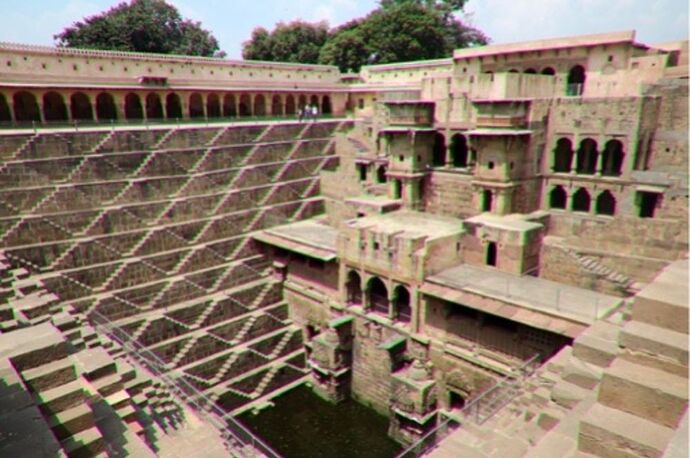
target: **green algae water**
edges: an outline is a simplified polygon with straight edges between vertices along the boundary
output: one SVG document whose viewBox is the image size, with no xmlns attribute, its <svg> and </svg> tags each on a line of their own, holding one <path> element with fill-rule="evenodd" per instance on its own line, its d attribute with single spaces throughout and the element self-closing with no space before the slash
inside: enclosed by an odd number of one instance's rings
<svg viewBox="0 0 690 458">
<path fill-rule="evenodd" d="M 237 419 L 260 437 L 285 458 L 392 458 L 403 449 L 386 435 L 389 423 L 387 418 L 350 399 L 337 405 L 330 404 L 317 396 L 304 384 L 272 400 L 276 406 L 262 410 L 259 414 L 255 415 L 249 412 L 242 415 Z"/>
</svg>

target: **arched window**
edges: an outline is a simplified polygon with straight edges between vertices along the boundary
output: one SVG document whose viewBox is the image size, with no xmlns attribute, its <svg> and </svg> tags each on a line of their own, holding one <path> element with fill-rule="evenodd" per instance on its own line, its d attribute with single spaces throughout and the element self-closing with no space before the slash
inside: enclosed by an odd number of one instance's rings
<svg viewBox="0 0 690 458">
<path fill-rule="evenodd" d="M 282 116 L 283 114 L 283 106 L 282 101 L 280 96 L 276 94 L 277 95 L 273 95 L 271 105 L 271 109 L 272 115 L 277 116 Z"/>
<path fill-rule="evenodd" d="M 310 99 L 310 105 L 319 107 L 319 97 L 316 95 L 312 95 Z"/>
<path fill-rule="evenodd" d="M 234 94 L 226 94 L 223 99 L 223 117 L 237 117 L 236 100 Z"/>
<path fill-rule="evenodd" d="M 567 79 L 566 95 L 571 96 L 578 96 L 583 94 L 585 81 L 586 75 L 584 67 L 580 65 L 576 65 L 570 69 Z"/>
<path fill-rule="evenodd" d="M 486 247 L 486 265 L 493 266 L 497 266 L 497 246 L 495 242 L 489 242 Z"/>
<path fill-rule="evenodd" d="M 441 166 L 445 165 L 446 159 L 446 150 L 445 137 L 441 134 L 437 132 L 434 138 L 433 150 L 432 163 L 435 166 Z"/>
<path fill-rule="evenodd" d="M 536 69 L 532 68 L 529 68 L 524 71 L 525 74 L 535 74 L 537 73 Z"/>
<path fill-rule="evenodd" d="M 10 108 L 4 95 L 0 93 L 0 122 L 10 122 L 12 119 Z"/>
<path fill-rule="evenodd" d="M 52 91 L 47 93 L 43 97 L 43 101 L 44 119 L 47 121 L 67 121 L 67 110 L 62 94 Z"/>
<path fill-rule="evenodd" d="M 265 97 L 261 94 L 259 94 L 255 96 L 254 101 L 254 110 L 253 112 L 255 116 L 264 116 L 266 113 L 266 104 Z"/>
<path fill-rule="evenodd" d="M 456 167 L 467 167 L 468 163 L 468 148 L 467 141 L 465 136 L 461 134 L 454 134 L 451 139 L 451 151 L 453 166 Z"/>
<path fill-rule="evenodd" d="M 386 174 L 386 167 L 382 165 L 377 168 L 377 182 L 380 183 L 386 183 L 387 179 Z"/>
<path fill-rule="evenodd" d="M 559 185 L 554 187 L 551 191 L 549 195 L 549 207 L 559 209 L 565 209 L 567 200 L 567 194 L 565 190 L 562 186 Z"/>
<path fill-rule="evenodd" d="M 545 67 L 541 72 L 542 75 L 555 75 L 555 70 L 551 67 Z"/>
<path fill-rule="evenodd" d="M 393 303 L 396 320 L 407 323 L 411 321 L 412 314 L 410 302 L 410 293 L 404 286 L 399 285 L 394 289 L 393 298 Z"/>
<path fill-rule="evenodd" d="M 389 307 L 388 294 L 387 289 L 383 282 L 377 277 L 374 277 L 369 281 L 367 291 L 368 307 L 371 311 L 388 316 Z"/>
<path fill-rule="evenodd" d="M 298 107 L 299 109 L 303 109 L 307 104 L 307 99 L 305 95 L 304 94 L 300 94 L 298 100 Z"/>
<path fill-rule="evenodd" d="M 239 101 L 239 112 L 240 116 L 252 116 L 252 106 L 250 96 L 249 94 L 241 94 Z"/>
<path fill-rule="evenodd" d="M 294 96 L 289 94 L 286 98 L 285 107 L 285 114 L 288 115 L 293 115 L 296 113 L 295 100 Z"/>
<path fill-rule="evenodd" d="M 492 211 L 493 201 L 493 194 L 491 190 L 484 190 L 482 193 L 481 211 L 486 212 L 490 212 Z"/>
<path fill-rule="evenodd" d="M 80 92 L 78 92 L 71 95 L 70 100 L 70 109 L 72 118 L 76 120 L 93 120 L 93 111 L 91 103 L 87 95 Z"/>
<path fill-rule="evenodd" d="M 189 102 L 189 114 L 190 118 L 195 118 L 204 117 L 204 109 L 202 97 L 199 93 L 194 93 L 190 95 Z"/>
<path fill-rule="evenodd" d="M 180 97 L 175 93 L 171 93 L 166 96 L 166 111 L 168 119 L 178 119 L 183 117 L 181 104 Z"/>
<path fill-rule="evenodd" d="M 577 154 L 577 166 L 576 170 L 578 174 L 587 174 L 592 175 L 595 173 L 598 156 L 597 145 L 596 141 L 590 138 L 586 138 L 581 141 Z"/>
<path fill-rule="evenodd" d="M 394 199 L 401 199 L 402 197 L 402 185 L 400 180 L 398 179 L 394 179 Z"/>
<path fill-rule="evenodd" d="M 143 111 L 140 99 L 138 95 L 133 93 L 128 93 L 125 98 L 125 115 L 126 119 L 143 119 Z"/>
<path fill-rule="evenodd" d="M 614 215 L 616 208 L 616 200 L 613 194 L 610 191 L 606 190 L 597 195 L 595 211 L 597 214 L 608 215 Z"/>
<path fill-rule="evenodd" d="M 614 139 L 608 141 L 605 146 L 602 159 L 603 164 L 602 175 L 607 176 L 620 176 L 622 172 L 623 158 L 624 160 L 623 145 L 619 140 Z"/>
<path fill-rule="evenodd" d="M 584 188 L 580 188 L 573 194 L 572 207 L 572 211 L 583 212 L 590 212 L 591 198 L 589 192 Z"/>
<path fill-rule="evenodd" d="M 14 106 L 15 120 L 19 122 L 30 121 L 40 121 L 41 119 L 38 105 L 35 97 L 33 94 L 26 91 L 21 91 L 13 94 L 13 102 Z"/>
<path fill-rule="evenodd" d="M 207 100 L 207 118 L 217 118 L 221 116 L 220 100 L 218 95 L 214 93 L 208 95 Z"/>
<path fill-rule="evenodd" d="M 114 100 L 112 95 L 108 93 L 100 93 L 96 98 L 96 112 L 98 120 L 117 120 L 117 112 Z"/>
<path fill-rule="evenodd" d="M 511 70 L 510 68 L 509 73 L 519 73 L 519 70 L 514 68 L 512 69 Z"/>
<path fill-rule="evenodd" d="M 332 113 L 332 109 L 330 97 L 328 95 L 324 95 L 322 99 L 322 105 L 321 112 L 324 114 L 330 114 Z"/>
<path fill-rule="evenodd" d="M 557 142 L 554 151 L 553 172 L 569 173 L 571 171 L 571 167 L 573 154 L 572 145 L 571 141 L 567 138 L 560 138 Z"/>
<path fill-rule="evenodd" d="M 149 93 L 146 97 L 146 111 L 148 119 L 159 119 L 163 118 L 163 111 L 161 101 L 159 95 L 155 93 Z"/>
<path fill-rule="evenodd" d="M 358 273 L 354 271 L 349 271 L 346 283 L 347 299 L 347 303 L 353 305 L 362 305 L 362 299 L 361 278 Z"/>
</svg>

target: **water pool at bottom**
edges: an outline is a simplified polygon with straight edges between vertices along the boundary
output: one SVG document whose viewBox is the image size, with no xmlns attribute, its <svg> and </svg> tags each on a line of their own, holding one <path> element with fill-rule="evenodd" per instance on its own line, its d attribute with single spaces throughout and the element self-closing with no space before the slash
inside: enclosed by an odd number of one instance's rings
<svg viewBox="0 0 690 458">
<path fill-rule="evenodd" d="M 387 435 L 389 420 L 373 410 L 350 399 L 342 403 L 335 405 L 323 400 L 317 396 L 304 384 L 272 400 L 276 406 L 262 410 L 257 416 L 250 412 L 241 415 L 237 419 L 261 438 L 285 458 L 392 458 L 403 449 Z"/>
</svg>

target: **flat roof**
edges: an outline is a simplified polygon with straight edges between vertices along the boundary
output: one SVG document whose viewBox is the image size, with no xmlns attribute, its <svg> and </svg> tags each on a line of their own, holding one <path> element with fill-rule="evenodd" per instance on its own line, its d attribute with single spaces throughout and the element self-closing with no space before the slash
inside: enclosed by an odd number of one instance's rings
<svg viewBox="0 0 690 458">
<path fill-rule="evenodd" d="M 391 234 L 399 234 L 413 238 L 426 236 L 427 237 L 442 237 L 464 232 L 463 224 L 461 219 L 405 210 L 401 210 L 380 215 L 374 215 L 360 218 L 348 221 L 347 225 L 354 228 L 363 228 L 370 229 L 376 232 Z"/>
<path fill-rule="evenodd" d="M 504 230 L 524 232 L 532 230 L 536 230 L 542 228 L 542 224 L 526 220 L 520 214 L 501 215 L 497 215 L 489 213 L 483 213 L 476 216 L 464 220 L 469 223 L 475 223 Z"/>
<path fill-rule="evenodd" d="M 574 337 L 586 327 L 598 319 L 606 316 L 623 302 L 623 298 L 613 296 L 532 276 L 518 276 L 491 268 L 463 264 L 443 271 L 435 275 L 428 277 L 421 290 L 430 295 L 458 303 L 535 327 Z M 494 305 L 483 302 L 481 308 L 467 303 L 461 292 L 493 298 L 507 305 Z"/>
<path fill-rule="evenodd" d="M 493 129 L 487 128 L 480 128 L 467 131 L 467 134 L 471 135 L 480 136 L 506 136 L 513 135 L 511 136 L 531 135 L 533 131 L 525 129 L 508 129 L 502 128 Z"/>
<path fill-rule="evenodd" d="M 293 251 L 311 257 L 325 261 L 333 261 L 336 257 L 336 248 L 338 231 L 334 228 L 323 223 L 317 220 L 306 220 L 287 225 L 279 226 L 262 231 L 253 236 L 256 240 L 288 250 Z"/>
<path fill-rule="evenodd" d="M 553 49 L 593 46 L 628 42 L 634 44 L 635 33 L 634 29 L 627 31 L 585 35 L 526 41 L 522 42 L 490 45 L 472 48 L 458 49 L 454 51 L 453 56 L 454 60 L 484 56 L 522 52 L 526 52 Z"/>
</svg>

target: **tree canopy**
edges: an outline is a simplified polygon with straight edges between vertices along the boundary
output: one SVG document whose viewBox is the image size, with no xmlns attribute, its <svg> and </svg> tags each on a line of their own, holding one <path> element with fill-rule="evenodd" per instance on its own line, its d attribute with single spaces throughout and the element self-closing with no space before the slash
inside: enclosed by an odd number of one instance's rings
<svg viewBox="0 0 690 458">
<path fill-rule="evenodd" d="M 450 56 L 454 49 L 488 43 L 488 38 L 480 31 L 465 24 L 455 17 L 454 12 L 462 8 L 467 0 L 382 0 L 379 7 L 363 18 L 359 18 L 328 31 L 328 25 L 323 22 L 312 24 L 302 21 L 297 21 L 287 24 L 279 23 L 271 33 L 263 28 L 255 28 L 250 39 L 244 43 L 243 58 L 248 59 L 337 65 L 341 71 L 359 71 L 360 67 L 368 63 L 388 63 L 437 58 Z"/>
<path fill-rule="evenodd" d="M 219 51 L 218 42 L 209 31 L 203 29 L 199 22 L 182 18 L 178 10 L 163 0 L 131 0 L 130 3 L 123 2 L 106 11 L 83 19 L 66 28 L 54 37 L 57 41 L 58 46 L 93 49 L 143 52 L 205 56 L 224 56 L 225 52 Z"/>
</svg>

